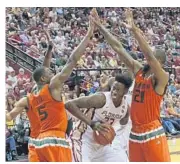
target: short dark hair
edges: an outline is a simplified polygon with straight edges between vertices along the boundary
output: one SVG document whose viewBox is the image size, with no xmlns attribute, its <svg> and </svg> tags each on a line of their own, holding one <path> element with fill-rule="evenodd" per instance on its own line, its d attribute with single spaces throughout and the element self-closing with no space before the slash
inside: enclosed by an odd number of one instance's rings
<svg viewBox="0 0 180 164">
<path fill-rule="evenodd" d="M 35 69 L 33 73 L 33 78 L 35 82 L 39 82 L 40 80 L 40 79 L 44 73 L 45 72 L 44 67 L 39 67 Z"/>
<path fill-rule="evenodd" d="M 127 89 L 131 87 L 129 86 L 131 86 L 133 81 L 131 77 L 126 74 L 119 74 L 115 76 L 115 81 L 119 82 L 123 84 L 124 84 Z"/>
</svg>

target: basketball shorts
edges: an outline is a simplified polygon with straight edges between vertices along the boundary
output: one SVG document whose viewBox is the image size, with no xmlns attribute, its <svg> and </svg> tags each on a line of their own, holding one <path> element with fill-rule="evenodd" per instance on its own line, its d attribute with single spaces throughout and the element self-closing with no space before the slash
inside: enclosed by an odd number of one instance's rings
<svg viewBox="0 0 180 164">
<path fill-rule="evenodd" d="M 132 130 L 130 134 L 129 147 L 129 156 L 130 162 L 170 162 L 170 157 L 167 140 L 165 135 L 164 130 L 159 121 L 160 120 L 156 120 L 148 124 L 137 126 L 133 126 Z"/>
<path fill-rule="evenodd" d="M 128 162 L 128 158 L 127 154 L 125 150 L 121 148 L 121 146 L 115 148 L 111 145 L 108 145 L 104 146 L 87 141 L 89 140 L 84 141 L 78 140 L 73 140 L 72 138 L 72 145 L 73 161 L 76 162 Z"/>
<path fill-rule="evenodd" d="M 43 133 L 42 133 L 37 137 L 39 138 L 30 140 L 30 144 L 34 146 L 36 149 L 37 154 L 40 162 L 72 162 L 71 148 L 70 147 L 69 143 L 65 138 L 65 134 L 64 132 L 56 131 L 48 131 Z"/>
<path fill-rule="evenodd" d="M 29 162 L 40 162 L 39 159 L 39 158 L 36 151 L 35 147 L 31 145 L 28 145 L 28 151 L 29 149 L 28 158 Z"/>
</svg>

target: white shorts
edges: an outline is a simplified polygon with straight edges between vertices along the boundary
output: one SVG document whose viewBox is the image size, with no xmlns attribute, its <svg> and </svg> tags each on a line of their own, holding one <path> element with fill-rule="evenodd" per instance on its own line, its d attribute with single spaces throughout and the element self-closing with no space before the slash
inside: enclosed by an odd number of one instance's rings
<svg viewBox="0 0 180 164">
<path fill-rule="evenodd" d="M 127 150 L 122 149 L 122 148 L 119 144 L 119 147 L 114 148 L 112 145 L 102 146 L 88 141 L 88 138 L 86 141 L 72 140 L 72 148 L 73 160 L 76 162 L 128 162 L 128 157 L 126 151 Z"/>
</svg>

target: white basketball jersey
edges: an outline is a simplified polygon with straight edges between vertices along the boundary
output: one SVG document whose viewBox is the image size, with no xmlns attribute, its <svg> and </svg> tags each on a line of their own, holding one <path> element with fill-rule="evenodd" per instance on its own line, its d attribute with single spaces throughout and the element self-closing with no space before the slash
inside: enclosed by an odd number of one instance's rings
<svg viewBox="0 0 180 164">
<path fill-rule="evenodd" d="M 84 114 L 90 118 L 91 118 L 92 121 L 103 121 L 108 123 L 112 125 L 116 131 L 117 128 L 116 127 L 120 126 L 120 123 L 119 123 L 122 118 L 125 117 L 126 113 L 127 113 L 128 105 L 127 101 L 123 98 L 120 106 L 116 108 L 113 103 L 112 101 L 111 94 L 110 92 L 104 92 L 103 94 L 105 95 L 106 99 L 106 103 L 102 108 L 96 109 L 86 109 L 84 112 Z M 92 129 L 83 122 L 82 121 L 78 121 L 75 126 L 73 131 L 72 134 L 71 138 L 77 140 L 86 138 L 93 139 L 92 135 L 93 131 Z"/>
<path fill-rule="evenodd" d="M 127 124 L 122 126 L 117 126 L 115 127 L 116 131 L 116 140 L 114 140 L 113 145 L 114 148 L 121 146 L 122 148 L 128 152 L 129 142 L 129 135 L 131 130 L 132 124 L 130 117 L 129 116 L 129 120 Z M 128 103 L 129 107 L 131 107 L 132 99 L 132 95 L 135 83 L 135 80 L 134 80 L 131 86 L 128 91 L 128 93 L 124 96 L 127 103 Z"/>
<path fill-rule="evenodd" d="M 127 107 L 128 107 L 126 102 L 124 98 L 123 96 L 123 98 L 120 106 L 116 108 L 113 103 L 111 96 L 111 92 L 104 92 L 103 94 L 105 95 L 106 99 L 106 103 L 102 108 L 98 109 L 95 110 L 95 114 L 92 120 L 93 121 L 103 121 L 108 123 L 113 126 L 118 125 L 119 125 L 119 121 L 125 116 L 127 111 Z"/>
</svg>

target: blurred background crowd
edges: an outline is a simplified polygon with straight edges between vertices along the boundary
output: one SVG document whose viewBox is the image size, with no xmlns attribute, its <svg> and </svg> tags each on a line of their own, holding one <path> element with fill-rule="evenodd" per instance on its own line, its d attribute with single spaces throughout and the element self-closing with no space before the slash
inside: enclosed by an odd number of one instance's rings
<svg viewBox="0 0 180 164">
<path fill-rule="evenodd" d="M 28 55 L 42 62 L 48 47 L 48 41 L 42 29 L 46 29 L 49 33 L 54 45 L 52 58 L 52 62 L 55 66 L 55 72 L 61 71 L 73 49 L 78 45 L 85 35 L 88 27 L 88 18 L 91 8 L 73 8 L 49 7 L 41 8 L 37 7 L 19 8 L 18 7 L 12 8 L 6 8 L 6 41 L 17 48 L 24 52 Z M 161 108 L 162 123 L 166 131 L 167 135 L 176 135 L 180 133 L 180 8 L 132 8 L 136 24 L 143 32 L 152 49 L 156 48 L 162 48 L 166 50 L 167 60 L 166 65 L 163 67 L 168 71 L 170 76 L 169 83 Z M 69 81 L 64 86 L 64 101 L 81 96 L 85 96 L 94 93 L 108 84 L 108 79 L 117 73 L 125 71 L 127 69 L 124 63 L 123 64 L 117 55 L 106 42 L 101 34 L 97 30 L 94 35 L 82 57 L 79 61 L 76 68 L 80 71 L 74 71 Z M 130 33 L 130 31 L 124 27 L 122 23 L 125 19 L 124 12 L 125 8 L 118 7 L 114 8 L 109 7 L 107 8 L 97 8 L 99 14 L 102 19 L 103 24 L 122 42 L 125 48 L 133 58 L 144 64 L 145 62 L 144 57 L 136 41 Z M 8 111 L 12 110 L 16 101 L 31 91 L 34 83 L 30 75 L 26 73 L 25 68 L 15 69 L 7 60 L 6 65 L 6 107 Z M 24 111 L 17 119 L 7 123 L 7 131 L 6 135 L 7 139 L 7 145 L 11 151 L 18 151 L 18 154 L 27 153 L 27 148 L 28 136 L 30 132 L 29 127 L 28 119 Z M 13 159 L 17 159 L 14 153 Z"/>
</svg>

